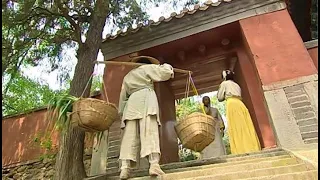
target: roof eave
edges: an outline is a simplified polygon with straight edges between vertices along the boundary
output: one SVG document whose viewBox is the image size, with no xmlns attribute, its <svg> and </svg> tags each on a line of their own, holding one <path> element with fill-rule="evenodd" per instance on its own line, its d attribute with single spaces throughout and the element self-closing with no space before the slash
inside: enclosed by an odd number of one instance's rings
<svg viewBox="0 0 320 180">
<path fill-rule="evenodd" d="M 278 11 L 286 8 L 286 4 L 281 0 L 242 0 L 240 1 L 234 1 L 227 3 L 222 3 L 218 6 L 212 7 L 205 9 L 198 8 L 199 12 L 195 12 L 184 15 L 177 15 L 168 21 L 163 21 L 157 24 L 143 27 L 135 32 L 128 33 L 121 35 L 114 39 L 107 39 L 101 44 L 101 49 L 106 61 L 107 60 L 143 50 L 179 39 L 227 24 L 246 18 L 267 13 Z"/>
</svg>

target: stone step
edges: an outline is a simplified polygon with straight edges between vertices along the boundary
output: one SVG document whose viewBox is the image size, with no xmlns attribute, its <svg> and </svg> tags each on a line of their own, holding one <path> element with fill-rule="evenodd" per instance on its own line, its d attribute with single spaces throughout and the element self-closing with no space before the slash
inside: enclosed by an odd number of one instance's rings
<svg viewBox="0 0 320 180">
<path fill-rule="evenodd" d="M 317 124 L 318 122 L 319 121 L 315 118 L 311 118 L 307 119 L 302 119 L 298 121 L 297 122 L 298 125 L 300 126 L 304 126 L 308 125 Z"/>
<path fill-rule="evenodd" d="M 109 129 L 109 132 L 121 132 L 120 128 L 121 124 L 120 121 L 117 121 L 113 123 Z"/>
<path fill-rule="evenodd" d="M 309 132 L 301 133 L 302 137 L 302 139 L 306 139 L 318 137 L 318 131 L 311 131 Z"/>
<path fill-rule="evenodd" d="M 304 164 L 298 164 L 294 165 L 291 165 L 283 166 L 268 168 L 250 170 L 248 171 L 243 169 L 243 170 L 237 172 L 233 172 L 224 174 L 212 175 L 207 176 L 197 175 L 197 177 L 185 178 L 183 179 L 186 180 L 215 180 L 238 179 L 254 178 L 257 179 L 262 176 L 270 176 L 282 174 L 292 173 L 303 172 L 307 171 L 306 165 Z M 178 177 L 176 177 L 176 179 L 181 179 Z M 133 178 L 137 180 L 139 178 Z M 142 178 L 139 179 L 140 180 L 142 180 Z"/>
<path fill-rule="evenodd" d="M 107 162 L 114 162 L 118 161 L 118 158 L 109 158 L 108 157 Z"/>
<path fill-rule="evenodd" d="M 189 161 L 185 162 L 178 162 L 161 165 L 161 168 L 164 170 L 176 169 L 180 168 L 193 167 L 198 167 L 203 165 L 216 164 L 221 164 L 229 162 L 236 162 L 249 160 L 250 161 L 254 160 L 251 158 L 265 158 L 279 156 L 284 155 L 288 155 L 288 153 L 280 149 L 276 148 L 277 149 L 272 149 L 264 150 L 260 152 L 256 152 L 247 154 L 231 155 L 227 155 L 219 157 L 212 158 L 206 159 Z M 140 169 L 135 171 L 135 173 L 139 176 L 143 176 L 147 174 L 147 169 Z M 117 171 L 111 171 L 107 169 L 107 174 L 112 175 L 116 175 L 120 173 Z"/>
<path fill-rule="evenodd" d="M 196 170 L 208 168 L 214 168 L 212 167 L 221 168 L 225 168 L 226 166 L 230 166 L 246 164 L 254 164 L 258 162 L 269 161 L 279 162 L 283 162 L 283 159 L 291 159 L 290 162 L 294 161 L 295 163 L 299 163 L 294 159 L 292 159 L 290 155 L 279 155 L 281 156 L 266 157 L 262 157 L 246 159 L 241 160 L 237 161 L 227 161 L 224 163 L 211 164 L 207 165 L 198 166 L 181 168 L 176 168 L 172 167 L 172 169 L 169 169 L 164 166 L 166 165 L 162 165 L 162 169 L 166 172 L 164 173 L 172 173 L 179 172 Z M 146 170 L 142 171 L 138 171 L 134 172 L 135 176 L 144 176 L 148 175 L 148 171 Z M 107 170 L 111 169 L 115 169 L 113 167 L 111 168 L 107 168 Z"/>
<path fill-rule="evenodd" d="M 119 162 L 118 161 L 115 161 L 111 162 L 107 162 L 107 169 L 117 167 L 118 169 L 119 165 Z"/>
<path fill-rule="evenodd" d="M 120 145 L 116 145 L 118 146 L 112 146 L 108 147 L 108 151 L 120 151 Z"/>
<path fill-rule="evenodd" d="M 166 172 L 175 172 L 182 171 L 184 167 L 185 168 L 190 168 L 194 169 L 201 168 L 201 166 L 206 165 L 214 164 L 224 166 L 229 165 L 226 163 L 230 163 L 232 162 L 235 164 L 240 164 L 246 162 L 252 162 L 254 161 L 259 162 L 268 158 L 272 158 L 269 160 L 280 158 L 288 158 L 290 157 L 287 152 L 284 151 L 279 148 L 275 148 L 273 149 L 269 149 L 258 152 L 247 154 L 234 155 L 230 155 L 213 158 L 208 159 L 196 160 L 184 162 L 179 162 L 161 165 L 161 168 Z M 107 177 L 116 176 L 120 175 L 118 169 L 111 168 L 113 169 L 108 169 L 106 174 L 87 178 L 89 180 L 102 180 L 106 178 Z M 138 169 L 140 170 L 136 170 L 132 173 L 136 176 L 135 177 L 148 175 L 148 169 Z M 281 156 L 283 157 L 278 157 Z"/>
<path fill-rule="evenodd" d="M 317 170 L 313 170 L 309 171 L 300 172 L 292 173 L 280 174 L 269 176 L 264 176 L 251 178 L 241 179 L 238 180 L 317 180 L 318 178 L 318 174 Z"/>
<path fill-rule="evenodd" d="M 318 137 L 314 138 L 306 139 L 303 141 L 307 144 L 318 143 Z"/>
<path fill-rule="evenodd" d="M 181 172 L 169 173 L 166 170 L 166 174 L 161 177 L 166 180 L 173 180 L 177 179 L 178 176 L 179 178 L 180 179 L 187 179 L 191 177 L 205 176 L 209 176 L 213 175 L 215 176 L 225 174 L 227 174 L 231 172 L 235 173 L 238 172 L 238 173 L 243 172 L 244 168 L 247 171 L 258 169 L 263 169 L 276 167 L 281 166 L 295 165 L 298 164 L 297 160 L 294 158 L 287 158 L 285 159 L 281 159 L 266 161 L 255 161 L 257 162 L 234 164 L 232 163 L 226 166 L 219 166 L 211 165 L 201 166 L 201 168 L 194 170 L 188 169 L 188 168 Z M 143 180 L 143 178 L 140 179 Z"/>
<path fill-rule="evenodd" d="M 109 131 L 109 134 L 107 135 L 112 136 L 120 136 L 121 134 L 120 128 L 119 127 L 118 131 Z"/>
<path fill-rule="evenodd" d="M 303 133 L 313 131 L 318 131 L 318 124 L 310 124 L 312 125 L 300 126 L 299 128 L 302 134 Z"/>
<path fill-rule="evenodd" d="M 200 166 L 190 167 L 175 169 L 169 169 L 164 171 L 167 173 L 171 173 L 184 171 L 188 171 L 201 169 L 208 168 L 218 168 L 223 167 L 223 168 L 235 165 L 250 164 L 259 162 L 270 161 L 277 161 L 285 159 L 289 159 L 292 157 L 289 155 L 280 155 L 282 156 L 266 157 L 262 157 L 246 159 L 238 161 L 226 161 L 225 163 L 221 163 L 205 165 Z M 298 163 L 297 161 L 296 163 Z"/>
<path fill-rule="evenodd" d="M 107 157 L 110 158 L 115 158 L 119 157 L 120 152 L 118 151 L 110 151 L 107 153 Z"/>
<path fill-rule="evenodd" d="M 119 171 L 119 166 L 115 166 L 113 167 L 109 167 L 108 166 L 107 171 L 118 172 L 119 172 L 118 174 L 120 174 L 120 170 Z M 110 175 L 108 175 L 102 176 L 104 175 L 100 176 L 97 178 L 92 178 L 92 180 L 104 180 L 108 177 L 110 177 Z M 91 178 L 86 178 L 89 179 L 91 180 Z"/>
<path fill-rule="evenodd" d="M 112 141 L 121 140 L 121 136 L 119 135 L 115 135 L 113 136 L 109 136 L 109 141 Z"/>
<path fill-rule="evenodd" d="M 113 141 L 109 141 L 108 147 L 109 146 L 120 146 L 121 144 L 121 140 L 115 140 Z"/>
</svg>

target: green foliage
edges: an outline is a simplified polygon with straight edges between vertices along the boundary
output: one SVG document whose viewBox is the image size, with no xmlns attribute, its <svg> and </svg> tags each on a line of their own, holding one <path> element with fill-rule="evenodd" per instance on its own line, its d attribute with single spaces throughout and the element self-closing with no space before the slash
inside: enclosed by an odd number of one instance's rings
<svg viewBox="0 0 320 180">
<path fill-rule="evenodd" d="M 180 148 L 182 149 L 179 149 L 179 153 L 180 161 L 182 162 L 194 160 L 198 159 L 200 157 L 200 153 L 193 151 L 189 149 L 184 148 Z"/>
<path fill-rule="evenodd" d="M 11 93 L 14 88 L 10 88 L 12 83 L 17 83 L 12 79 L 19 78 L 19 67 L 30 65 L 35 66 L 41 64 L 42 60 L 50 63 L 51 71 L 59 68 L 63 57 L 62 50 L 68 48 L 78 48 L 84 44 L 86 40 L 82 37 L 87 37 L 89 32 L 89 27 L 95 24 L 96 17 L 103 17 L 103 14 L 107 14 L 106 25 L 111 26 L 113 31 L 124 28 L 129 28 L 139 23 L 146 24 L 148 17 L 145 11 L 150 5 L 158 5 L 163 0 L 147 0 L 139 1 L 131 0 L 127 1 L 121 0 L 112 0 L 108 2 L 108 8 L 98 11 L 97 3 L 101 1 L 93 1 L 89 0 L 83 1 L 78 0 L 74 1 L 52 1 L 42 0 L 38 1 L 28 0 L 25 1 L 19 0 L 2 1 L 2 53 L 2 77 L 6 74 L 9 79 L 2 93 L 5 99 L 9 88 Z M 8 109 L 9 106 L 14 107 L 4 114 L 10 114 L 24 111 L 14 110 L 15 106 L 8 102 L 5 109 Z M 68 70 L 64 70 L 59 74 L 59 78 L 66 80 L 69 74 Z M 184 4 L 189 6 L 197 2 L 192 0 L 187 0 Z M 93 89 L 98 89 L 100 84 L 94 79 Z M 36 106 L 24 106 L 24 109 L 30 109 Z M 31 103 L 38 104 L 36 100 Z M 11 103 L 11 100 L 6 101 Z"/>
<path fill-rule="evenodd" d="M 50 132 L 45 132 L 44 134 L 40 133 L 35 134 L 33 138 L 31 139 L 32 143 L 32 146 L 35 146 L 40 147 L 40 148 L 45 150 L 45 152 L 44 153 L 40 155 L 39 159 L 41 160 L 48 159 L 53 159 L 56 155 L 55 150 L 54 152 L 51 136 L 50 138 L 51 134 Z"/>
<path fill-rule="evenodd" d="M 73 103 L 80 99 L 68 94 L 64 94 L 62 95 L 58 95 L 51 99 L 48 106 L 48 116 L 49 120 L 54 121 L 54 129 L 65 132 L 68 128 L 70 124 L 70 119 L 67 114 L 72 112 L 72 107 Z"/>
<path fill-rule="evenodd" d="M 211 102 L 211 106 L 217 108 L 219 112 L 221 115 L 226 116 L 225 102 L 219 102 L 216 96 L 212 96 L 214 97 L 210 97 Z"/>
<path fill-rule="evenodd" d="M 108 13 L 107 20 L 107 24 L 121 28 L 130 27 L 134 24 L 142 23 L 145 24 L 148 17 L 146 13 L 140 8 L 144 4 L 139 4 L 133 0 L 127 1 L 111 0 L 109 3 L 109 14 L 107 9 L 103 12 L 96 12 L 98 2 L 89 0 L 83 1 L 78 0 L 68 1 L 51 1 L 43 0 L 35 1 L 31 0 L 17 1 L 9 0 L 2 3 L 2 24 L 3 32 L 2 36 L 3 58 L 3 72 L 13 69 L 18 69 L 19 64 L 23 63 L 27 63 L 35 65 L 41 60 L 45 59 L 52 62 L 52 69 L 58 68 L 57 64 L 61 59 L 61 53 L 63 46 L 68 47 L 76 47 L 83 43 L 82 36 L 86 37 L 90 24 L 93 20 L 93 13 L 100 14 Z M 160 1 L 154 0 L 149 2 L 157 3 Z"/>
<path fill-rule="evenodd" d="M 176 113 L 178 120 L 180 120 L 184 118 L 186 116 L 194 112 L 198 112 L 198 111 L 200 108 L 200 103 L 198 103 L 191 97 L 187 98 L 177 101 L 176 109 Z"/>
<path fill-rule="evenodd" d="M 3 115 L 9 115 L 27 112 L 33 109 L 42 107 L 46 106 L 52 97 L 53 96 L 60 93 L 59 91 L 54 91 L 49 88 L 48 85 L 44 84 L 42 85 L 35 81 L 25 77 L 19 74 L 17 74 L 16 78 L 12 80 L 12 83 L 7 92 L 3 97 L 2 102 L 2 107 Z M 3 88 L 5 85 L 3 83 Z"/>
<path fill-rule="evenodd" d="M 228 133 L 225 133 L 223 139 L 222 139 L 224 143 L 226 150 L 227 155 L 231 154 L 230 146 Z"/>
<path fill-rule="evenodd" d="M 97 76 L 93 76 L 92 81 L 92 83 L 90 92 L 100 91 L 102 87 L 102 75 L 95 75 Z"/>
</svg>

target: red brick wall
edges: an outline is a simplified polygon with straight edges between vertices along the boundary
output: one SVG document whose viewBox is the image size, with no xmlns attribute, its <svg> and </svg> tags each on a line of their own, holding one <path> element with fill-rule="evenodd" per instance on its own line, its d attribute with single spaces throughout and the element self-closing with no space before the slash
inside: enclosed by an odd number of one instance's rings
<svg viewBox="0 0 320 180">
<path fill-rule="evenodd" d="M 48 126 L 48 122 L 45 117 L 47 111 L 46 109 L 42 109 L 33 112 L 17 116 L 2 119 L 2 166 L 39 159 L 42 154 L 44 153 L 44 149 L 40 147 L 37 143 L 34 143 L 34 140 L 37 134 L 44 134 L 46 131 Z M 58 147 L 58 133 L 54 132 L 52 136 L 53 146 L 56 150 Z M 85 147 L 92 147 L 92 141 L 86 135 Z M 101 99 L 100 95 L 93 97 L 96 98 Z"/>
<path fill-rule="evenodd" d="M 245 19 L 239 21 L 241 26 L 241 28 L 249 47 L 260 77 L 262 84 L 267 85 L 275 82 L 292 79 L 303 76 L 311 75 L 317 73 L 317 70 L 300 36 L 287 11 L 286 10 L 260 15 Z"/>
</svg>

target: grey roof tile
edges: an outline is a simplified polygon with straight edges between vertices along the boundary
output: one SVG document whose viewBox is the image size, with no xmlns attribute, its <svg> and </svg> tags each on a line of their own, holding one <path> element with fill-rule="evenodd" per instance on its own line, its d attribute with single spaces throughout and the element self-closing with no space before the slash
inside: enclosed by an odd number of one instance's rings
<svg viewBox="0 0 320 180">
<path fill-rule="evenodd" d="M 204 3 L 204 4 L 200 6 L 199 4 L 194 5 L 193 9 L 190 10 L 186 8 L 183 8 L 183 11 L 182 9 L 178 15 L 176 12 L 171 13 L 169 17 L 167 18 L 166 18 L 163 16 L 160 17 L 158 21 L 149 20 L 147 24 L 145 25 L 139 23 L 136 28 L 128 28 L 126 31 L 120 30 L 114 35 L 110 34 L 107 34 L 106 38 L 102 41 L 112 40 L 115 39 L 120 36 L 124 36 L 135 33 L 142 29 L 145 29 L 152 26 L 158 26 L 162 24 L 163 23 L 167 23 L 174 19 L 180 19 L 186 16 L 187 15 L 192 15 L 200 11 L 205 11 L 210 8 L 212 7 L 216 7 L 223 3 L 228 3 L 232 1 L 233 0 L 219 0 L 218 2 L 214 2 L 211 0 L 209 0 Z"/>
</svg>

